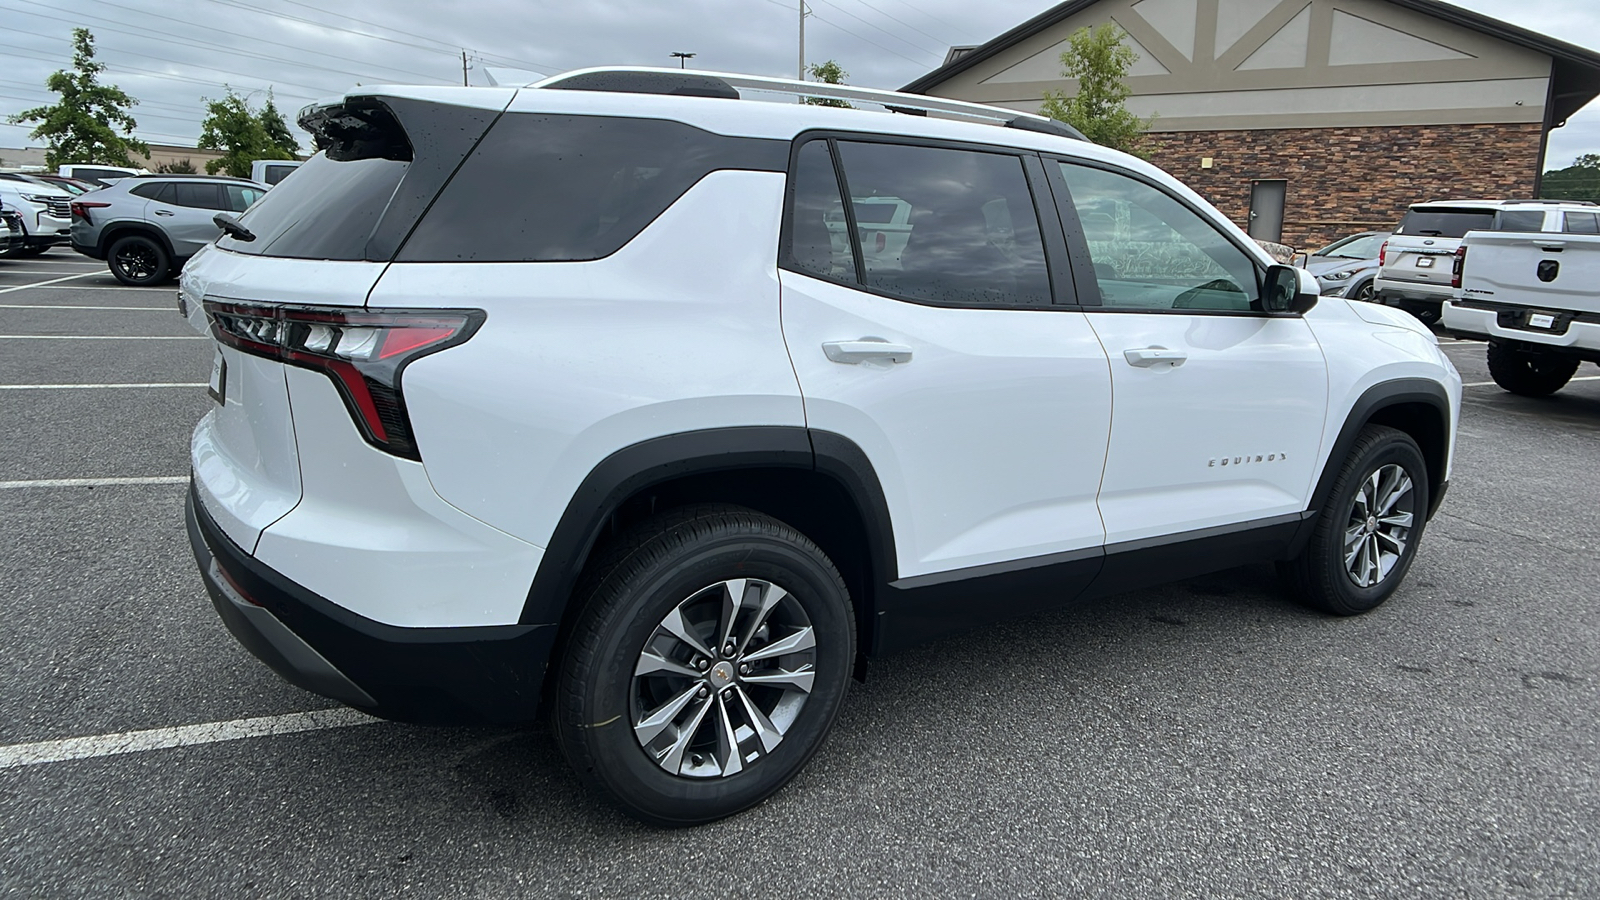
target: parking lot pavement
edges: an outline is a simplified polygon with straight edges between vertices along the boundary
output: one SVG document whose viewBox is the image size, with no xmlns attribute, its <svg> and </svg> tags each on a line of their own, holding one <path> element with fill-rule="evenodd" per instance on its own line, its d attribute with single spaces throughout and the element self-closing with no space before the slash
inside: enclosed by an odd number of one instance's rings
<svg viewBox="0 0 1600 900">
<path fill-rule="evenodd" d="M 1404 589 L 1380 611 L 1347 621 L 1321 617 L 1284 601 L 1268 568 L 1246 568 L 991 628 L 875 663 L 867 684 L 854 686 L 833 737 L 799 779 L 761 808 L 703 829 L 664 833 L 633 824 L 585 796 L 542 729 L 431 729 L 343 717 L 325 727 L 252 738 L 241 734 L 311 727 L 294 714 L 331 706 L 280 681 L 225 634 L 192 570 L 181 523 L 187 432 L 207 403 L 202 387 L 0 389 L 0 483 L 148 476 L 175 482 L 0 488 L 0 647 L 0 894 L 55 897 L 148 895 L 359 896 L 1004 895 L 1390 897 L 1600 897 L 1600 555 L 1600 439 L 1600 381 L 1585 381 L 1540 402 L 1481 386 L 1467 388 L 1452 490 Z M 0 293 L 0 334 L 99 334 L 101 341 L 0 340 L 0 385 L 202 381 L 209 354 L 204 342 L 108 339 L 182 333 L 177 316 L 17 307 L 142 305 L 147 294 L 102 289 L 93 273 L 65 284 Z M 60 249 L 27 263 L 25 279 L 0 270 L 0 289 L 89 270 Z M 1445 344 L 1468 384 L 1488 382 L 1481 344 Z M 22 765 L 53 753 L 88 758 Z"/>
</svg>

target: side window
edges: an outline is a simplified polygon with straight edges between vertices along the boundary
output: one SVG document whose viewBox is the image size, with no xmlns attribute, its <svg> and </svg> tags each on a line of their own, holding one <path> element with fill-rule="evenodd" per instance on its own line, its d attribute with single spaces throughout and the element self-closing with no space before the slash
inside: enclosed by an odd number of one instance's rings
<svg viewBox="0 0 1600 900">
<path fill-rule="evenodd" d="M 154 183 L 145 183 L 137 186 L 131 189 L 129 193 L 149 199 L 156 199 L 166 184 Z"/>
<path fill-rule="evenodd" d="M 174 193 L 170 202 L 174 205 L 185 207 L 224 210 L 217 184 L 209 183 L 180 182 L 173 184 Z"/>
<path fill-rule="evenodd" d="M 1060 164 L 1088 249 L 1104 307 L 1143 310 L 1188 309 L 1235 311 L 1260 310 L 1257 262 L 1211 223 L 1168 194 L 1135 178 L 1093 167 L 1064 163 Z"/>
<path fill-rule="evenodd" d="M 1564 232 L 1574 234 L 1600 234 L 1600 214 L 1589 212 L 1566 212 Z"/>
<path fill-rule="evenodd" d="M 234 185 L 226 185 L 225 189 L 228 201 L 227 209 L 236 213 L 241 213 L 262 196 L 264 192 L 256 188 Z"/>
<path fill-rule="evenodd" d="M 1502 211 L 1497 214 L 1492 230 L 1499 232 L 1542 232 L 1546 213 L 1542 210 L 1513 210 Z"/>
<path fill-rule="evenodd" d="M 972 306 L 1050 303 L 1050 286 L 1039 224 L 1021 158 L 1005 154 L 904 145 L 840 141 L 838 147 L 852 206 L 867 287 L 912 299 Z"/>
<path fill-rule="evenodd" d="M 795 184 L 790 236 L 790 266 L 804 273 L 835 280 L 856 281 L 856 270 L 838 181 L 826 141 L 816 140 L 803 145 L 797 157 L 793 176 Z"/>
</svg>

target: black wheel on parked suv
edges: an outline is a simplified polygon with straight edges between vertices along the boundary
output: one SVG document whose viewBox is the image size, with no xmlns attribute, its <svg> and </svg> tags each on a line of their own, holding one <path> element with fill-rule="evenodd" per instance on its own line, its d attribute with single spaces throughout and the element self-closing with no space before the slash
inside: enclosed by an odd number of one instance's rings
<svg viewBox="0 0 1600 900">
<path fill-rule="evenodd" d="M 1294 593 L 1305 603 L 1334 615 L 1349 616 L 1372 610 L 1387 600 L 1403 580 L 1414 557 L 1425 526 L 1429 500 L 1429 486 L 1424 458 L 1409 434 L 1384 426 L 1369 425 L 1362 430 L 1337 476 L 1331 493 L 1319 515 L 1311 538 L 1299 557 L 1279 566 Z"/>
<path fill-rule="evenodd" d="M 130 235 L 118 239 L 108 248 L 107 259 L 111 273 L 123 284 L 131 286 L 146 286 L 160 283 L 168 278 L 170 267 L 170 259 L 164 248 L 154 239 L 141 235 Z"/>
<path fill-rule="evenodd" d="M 635 529 L 608 553 L 612 568 L 597 575 L 561 660 L 553 713 L 556 737 L 579 778 L 640 820 L 663 826 L 696 825 L 737 813 L 764 800 L 790 780 L 820 746 L 841 705 L 855 657 L 854 613 L 839 571 L 813 542 L 779 521 L 743 508 L 720 506 L 670 513 Z"/>
<path fill-rule="evenodd" d="M 1571 380 L 1581 363 L 1578 359 L 1504 343 L 1491 341 L 1488 346 L 1487 361 L 1491 376 L 1497 385 L 1510 392 L 1528 397 L 1544 397 L 1559 391 Z"/>
</svg>

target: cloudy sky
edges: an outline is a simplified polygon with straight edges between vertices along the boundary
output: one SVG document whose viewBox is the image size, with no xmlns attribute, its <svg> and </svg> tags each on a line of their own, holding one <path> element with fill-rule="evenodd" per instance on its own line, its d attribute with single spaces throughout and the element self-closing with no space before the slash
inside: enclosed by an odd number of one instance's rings
<svg viewBox="0 0 1600 900">
<path fill-rule="evenodd" d="M 359 83 L 461 83 L 461 50 L 468 51 L 470 67 L 516 68 L 546 74 L 595 64 L 670 65 L 672 51 L 697 53 L 692 66 L 793 77 L 797 61 L 795 0 L 476 0 L 171 0 L 129 3 L 110 0 L 0 0 L 0 116 L 51 101 L 42 82 L 70 59 L 70 29 L 81 24 L 94 31 L 100 59 L 111 67 L 105 77 L 142 101 L 135 111 L 139 136 L 149 142 L 192 145 L 199 133 L 203 97 L 220 97 L 225 83 L 259 101 L 270 87 L 286 112 Z M 949 44 L 979 44 L 1053 5 L 1048 0 L 806 0 L 813 12 L 806 30 L 808 60 L 838 59 L 854 84 L 893 89 L 938 66 Z M 1457 5 L 1600 50 L 1600 4 L 1592 0 L 1456 0 Z M 1594 104 L 1553 135 L 1549 163 L 1561 167 L 1581 153 L 1600 152 L 1600 103 Z M 26 128 L 0 124 L 0 148 L 30 146 Z"/>
</svg>

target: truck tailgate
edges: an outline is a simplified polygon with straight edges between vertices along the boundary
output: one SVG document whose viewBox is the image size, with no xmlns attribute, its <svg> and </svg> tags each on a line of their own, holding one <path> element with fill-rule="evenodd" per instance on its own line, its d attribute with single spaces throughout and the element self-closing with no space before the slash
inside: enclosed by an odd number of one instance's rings
<svg viewBox="0 0 1600 900">
<path fill-rule="evenodd" d="M 1559 311 L 1600 313 L 1600 235 L 1472 232 L 1465 239 L 1467 254 L 1462 273 L 1462 300 L 1535 307 Z"/>
</svg>

